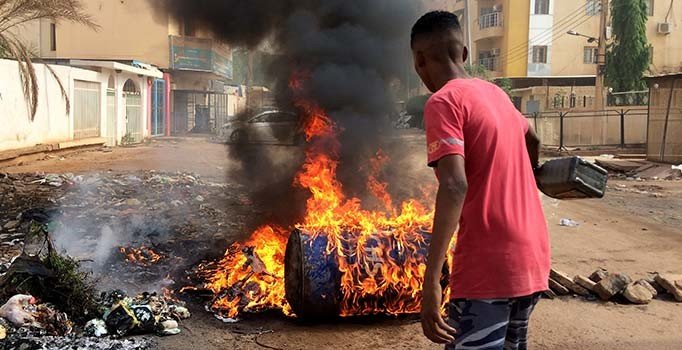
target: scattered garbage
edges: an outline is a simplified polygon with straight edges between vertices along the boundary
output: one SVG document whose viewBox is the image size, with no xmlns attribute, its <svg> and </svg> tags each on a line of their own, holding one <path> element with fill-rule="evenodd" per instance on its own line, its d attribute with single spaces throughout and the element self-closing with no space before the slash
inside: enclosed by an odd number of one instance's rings
<svg viewBox="0 0 682 350">
<path fill-rule="evenodd" d="M 160 335 L 180 334 L 180 330 L 177 321 L 189 318 L 191 315 L 182 302 L 171 300 L 167 297 L 159 296 L 155 293 L 144 293 L 132 298 L 126 296 L 125 292 L 116 290 L 103 295 L 105 311 L 102 322 L 106 325 L 108 333 L 120 336 L 135 334 L 147 334 L 156 333 Z M 90 322 L 101 322 L 98 320 Z"/>
<path fill-rule="evenodd" d="M 560 221 L 559 225 L 561 226 L 568 227 L 577 227 L 581 224 L 580 223 L 571 219 L 566 218 L 562 218 Z"/>
<path fill-rule="evenodd" d="M 87 336 L 100 338 L 109 334 L 104 321 L 100 319 L 94 319 L 87 322 L 84 328 L 84 332 Z"/>
<path fill-rule="evenodd" d="M 30 295 L 15 295 L 8 300 L 0 309 L 0 317 L 4 318 L 16 326 L 20 327 L 29 325 L 35 322 L 35 318 L 33 314 L 27 310 L 29 305 L 35 304 L 35 299 Z"/>
</svg>

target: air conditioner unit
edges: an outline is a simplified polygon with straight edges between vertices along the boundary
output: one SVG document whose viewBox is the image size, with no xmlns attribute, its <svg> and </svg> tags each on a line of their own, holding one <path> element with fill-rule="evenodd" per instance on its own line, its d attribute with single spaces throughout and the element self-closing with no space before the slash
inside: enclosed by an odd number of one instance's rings
<svg viewBox="0 0 682 350">
<path fill-rule="evenodd" d="M 492 8 L 493 12 L 501 12 L 502 8 L 501 5 L 494 5 Z"/>
<path fill-rule="evenodd" d="M 672 31 L 672 27 L 671 23 L 658 23 L 658 33 L 661 34 L 670 34 Z"/>
<path fill-rule="evenodd" d="M 495 48 L 490 50 L 490 55 L 493 56 L 499 56 L 500 54 L 500 50 L 499 48 Z"/>
</svg>

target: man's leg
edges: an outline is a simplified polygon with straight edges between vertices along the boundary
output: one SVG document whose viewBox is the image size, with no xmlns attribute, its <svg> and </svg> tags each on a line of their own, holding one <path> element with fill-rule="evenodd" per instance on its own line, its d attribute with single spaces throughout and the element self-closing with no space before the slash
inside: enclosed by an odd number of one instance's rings
<svg viewBox="0 0 682 350">
<path fill-rule="evenodd" d="M 498 300 L 454 300 L 449 303 L 449 314 L 448 323 L 457 330 L 456 339 L 454 343 L 446 346 L 446 350 L 502 350 L 505 344 L 507 329 L 510 320 L 511 308 L 511 303 L 509 299 L 500 299 Z"/>
<path fill-rule="evenodd" d="M 528 329 L 530 317 L 537 303 L 541 297 L 541 294 L 534 294 L 534 295 L 520 298 L 512 299 L 511 304 L 511 309 L 510 322 L 507 329 L 506 340 L 504 350 L 527 350 L 528 338 Z"/>
</svg>

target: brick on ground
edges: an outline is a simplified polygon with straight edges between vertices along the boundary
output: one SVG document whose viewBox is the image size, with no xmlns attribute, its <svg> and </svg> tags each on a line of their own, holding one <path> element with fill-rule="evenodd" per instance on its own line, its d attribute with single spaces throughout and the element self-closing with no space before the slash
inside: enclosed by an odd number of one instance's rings
<svg viewBox="0 0 682 350">
<path fill-rule="evenodd" d="M 667 292 L 673 295 L 676 301 L 682 302 L 682 276 L 677 276 L 664 274 L 660 274 L 655 277 L 655 281 L 659 284 L 666 289 Z"/>
<path fill-rule="evenodd" d="M 573 281 L 577 284 L 588 290 L 593 292 L 596 284 L 595 282 L 591 280 L 587 277 L 580 275 L 578 275 L 574 277 Z"/>
<path fill-rule="evenodd" d="M 651 292 L 652 296 L 655 297 L 659 294 L 658 293 L 657 289 L 653 286 L 648 281 L 644 279 L 641 279 L 635 282 L 635 284 L 642 286 Z"/>
<path fill-rule="evenodd" d="M 567 295 L 571 292 L 568 289 L 556 281 L 550 278 L 549 280 L 549 284 L 550 288 L 555 294 L 560 295 Z"/>
<path fill-rule="evenodd" d="M 628 284 L 623 293 L 623 295 L 626 299 L 632 303 L 637 304 L 649 304 L 654 297 L 650 290 L 641 284 L 633 283 Z"/>
<path fill-rule="evenodd" d="M 609 274 L 606 278 L 602 279 L 599 283 L 597 283 L 594 289 L 597 294 L 601 299 L 606 301 L 610 299 L 616 295 L 622 293 L 625 289 L 632 281 L 630 277 L 624 274 L 616 273 L 614 274 Z"/>
<path fill-rule="evenodd" d="M 598 283 L 609 275 L 608 271 L 602 268 L 599 268 L 589 276 L 589 279 L 595 282 L 596 283 Z"/>
<path fill-rule="evenodd" d="M 576 283 L 566 274 L 562 272 L 555 269 L 550 269 L 550 278 L 554 280 L 559 283 L 566 288 L 571 292 L 581 296 L 587 296 L 591 293 L 587 289 L 581 286 Z"/>
</svg>

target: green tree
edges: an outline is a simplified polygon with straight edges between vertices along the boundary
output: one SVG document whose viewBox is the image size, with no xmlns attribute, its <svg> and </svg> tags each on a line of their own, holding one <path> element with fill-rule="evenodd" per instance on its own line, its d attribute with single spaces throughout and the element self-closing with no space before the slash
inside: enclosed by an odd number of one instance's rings
<svg viewBox="0 0 682 350">
<path fill-rule="evenodd" d="M 490 73 L 485 66 L 477 64 L 466 64 L 465 67 L 466 72 L 472 77 L 477 78 L 484 80 L 490 80 Z"/>
<path fill-rule="evenodd" d="M 613 32 L 613 42 L 609 45 L 606 58 L 606 74 L 607 84 L 617 92 L 642 90 L 646 87 L 642 77 L 649 67 L 650 59 L 650 46 L 647 40 L 646 30 L 647 14 L 647 6 L 644 0 L 611 0 L 611 16 Z"/>
<path fill-rule="evenodd" d="M 84 24 L 92 28 L 97 28 L 91 19 L 84 11 L 80 0 L 0 0 L 0 58 L 9 58 L 16 59 L 19 63 L 19 69 L 22 80 L 24 96 L 28 104 L 31 120 L 36 114 L 38 103 L 38 89 L 36 73 L 32 64 L 32 52 L 21 40 L 17 33 L 22 26 L 42 19 L 63 20 Z M 63 86 L 50 66 L 45 65 L 57 81 L 67 102 L 67 109 L 69 109 L 68 96 Z"/>
</svg>

